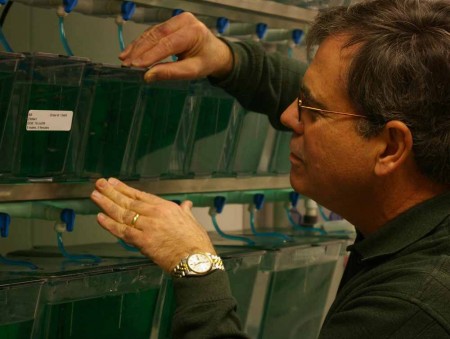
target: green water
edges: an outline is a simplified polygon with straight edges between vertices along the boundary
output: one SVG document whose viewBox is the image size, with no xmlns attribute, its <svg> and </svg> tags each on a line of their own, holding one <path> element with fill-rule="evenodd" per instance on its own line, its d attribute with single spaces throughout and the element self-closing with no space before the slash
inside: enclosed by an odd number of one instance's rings
<svg viewBox="0 0 450 339">
<path fill-rule="evenodd" d="M 277 137 L 274 152 L 273 151 L 271 162 L 270 160 L 269 172 L 273 173 L 282 174 L 286 174 L 290 172 L 290 165 L 289 156 L 290 152 L 289 145 L 291 139 L 292 133 L 290 132 L 277 132 Z"/>
<path fill-rule="evenodd" d="M 11 172 L 12 164 L 12 154 L 13 156 L 12 147 L 12 136 L 7 132 L 12 130 L 10 124 L 7 124 L 7 117 L 13 83 L 14 76 L 12 72 L 0 72 L 0 154 L 2 154 L 2 160 L 0 163 L 0 177 L 7 175 Z"/>
<path fill-rule="evenodd" d="M 200 176 L 219 174 L 224 174 L 227 170 L 229 160 L 230 152 L 233 146 L 233 140 L 230 138 L 231 134 L 235 136 L 232 130 L 227 132 L 227 127 L 233 128 L 233 124 L 230 124 L 230 120 L 235 119 L 235 115 L 232 111 L 234 100 L 233 98 L 208 97 L 201 97 L 197 118 L 191 158 L 190 162 L 189 171 Z"/>
<path fill-rule="evenodd" d="M 26 131 L 27 118 L 29 110 L 62 110 L 73 111 L 76 109 L 78 101 L 79 87 L 42 84 L 17 84 L 17 92 L 29 94 L 22 101 L 18 114 L 20 123 L 16 132 L 18 139 L 16 152 L 16 159 L 13 171 L 15 175 L 22 177 L 41 177 L 56 176 L 73 172 L 75 150 L 71 142 L 71 138 L 77 138 L 69 131 Z M 13 119 L 16 117 L 9 117 Z"/>
<path fill-rule="evenodd" d="M 251 112 L 247 112 L 244 117 L 237 143 L 232 169 L 237 175 L 252 175 L 256 173 L 258 167 L 270 123 L 266 115 Z"/>
<path fill-rule="evenodd" d="M 140 133 L 136 151 L 136 160 L 135 175 L 146 178 L 165 177 L 170 177 L 178 169 L 181 171 L 184 164 L 184 158 L 183 145 L 178 145 L 176 141 L 183 110 L 188 90 L 168 88 L 148 88 L 145 93 L 146 99 L 146 107 L 140 128 Z M 180 163 L 174 164 L 170 162 L 174 160 Z M 175 157 L 178 153 L 179 157 Z"/>
<path fill-rule="evenodd" d="M 176 306 L 175 298 L 173 288 L 173 283 L 171 279 L 168 279 L 166 282 L 167 284 L 165 297 L 163 307 L 160 323 L 160 326 L 158 335 L 158 339 L 171 339 L 172 318 L 175 312 Z"/>
<path fill-rule="evenodd" d="M 11 324 L 1 325 L 0 326 L 0 339 L 26 339 L 30 338 L 31 333 L 33 324 L 33 320 L 29 320 L 31 321 L 25 321 Z"/>
<path fill-rule="evenodd" d="M 89 112 L 82 112 L 88 115 L 85 125 L 84 143 L 83 143 L 81 160 L 82 164 L 81 176 L 86 177 L 115 176 L 123 178 L 128 175 L 121 171 L 127 145 L 131 138 L 135 135 L 135 131 L 130 130 L 134 118 L 135 110 L 140 94 L 141 85 L 137 83 L 114 80 L 101 79 L 96 82 L 93 92 L 92 105 Z M 86 88 L 82 93 L 86 93 Z M 89 88 L 89 84 L 85 87 Z"/>
<path fill-rule="evenodd" d="M 322 318 L 327 297 L 336 263 L 334 262 L 328 262 L 318 265 L 314 265 L 281 271 L 273 272 L 269 288 L 269 293 L 267 297 L 264 316 L 260 334 L 260 338 L 266 339 L 281 338 L 288 339 L 292 338 L 313 339 L 317 338 L 320 328 Z"/>
<path fill-rule="evenodd" d="M 4 123 L 5 121 L 10 100 L 14 77 L 14 73 L 10 72 L 5 72 L 0 70 L 0 131 L 3 131 L 4 127 Z"/>
<path fill-rule="evenodd" d="M 237 302 L 237 312 L 243 326 L 246 323 L 253 291 L 255 282 L 256 276 L 258 272 L 258 265 L 253 267 L 236 269 L 232 270 L 227 269 L 228 276 L 232 293 Z"/>
<path fill-rule="evenodd" d="M 159 289 L 150 289 L 150 290 L 116 296 L 107 296 L 99 298 L 56 304 L 46 305 L 40 322 L 41 332 L 33 335 L 37 338 L 58 339 L 121 339 L 125 338 L 142 339 L 148 339 L 150 335 Z"/>
</svg>

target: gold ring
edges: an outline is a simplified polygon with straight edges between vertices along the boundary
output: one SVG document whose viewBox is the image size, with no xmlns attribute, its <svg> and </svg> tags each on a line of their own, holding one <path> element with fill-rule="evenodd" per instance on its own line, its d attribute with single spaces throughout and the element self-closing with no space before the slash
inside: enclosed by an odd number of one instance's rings
<svg viewBox="0 0 450 339">
<path fill-rule="evenodd" d="M 135 227 L 135 225 L 137 221 L 140 216 L 140 214 L 136 213 L 136 214 L 133 218 L 131 222 L 131 226 L 134 227 Z"/>
</svg>

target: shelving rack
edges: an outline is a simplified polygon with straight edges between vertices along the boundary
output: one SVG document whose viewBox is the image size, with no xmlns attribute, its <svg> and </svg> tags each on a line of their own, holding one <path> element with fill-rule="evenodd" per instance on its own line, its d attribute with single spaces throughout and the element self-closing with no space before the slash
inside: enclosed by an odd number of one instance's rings
<svg viewBox="0 0 450 339">
<path fill-rule="evenodd" d="M 263 22 L 272 28 L 299 29 L 306 30 L 309 23 L 311 23 L 317 13 L 316 9 L 308 9 L 279 2 L 263 0 L 138 0 L 134 1 L 137 6 L 154 7 L 175 9 L 179 8 L 200 15 L 205 15 L 215 17 L 226 17 L 230 20 L 239 22 L 256 23 Z M 164 194 L 231 191 L 236 191 L 256 189 L 284 189 L 290 187 L 288 175 L 270 176 L 236 178 L 211 178 L 164 180 L 159 181 L 142 179 L 142 180 L 127 182 L 133 187 L 156 194 Z M 71 199 L 88 198 L 93 189 L 94 182 L 47 182 L 43 180 L 37 182 L 0 184 L 0 202 L 36 200 Z"/>
</svg>

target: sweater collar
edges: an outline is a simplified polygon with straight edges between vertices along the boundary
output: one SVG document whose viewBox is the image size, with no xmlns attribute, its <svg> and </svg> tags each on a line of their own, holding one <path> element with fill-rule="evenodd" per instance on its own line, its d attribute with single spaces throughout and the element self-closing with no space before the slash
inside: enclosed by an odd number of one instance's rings
<svg viewBox="0 0 450 339">
<path fill-rule="evenodd" d="M 391 255 L 400 251 L 419 240 L 432 231 L 450 215 L 450 192 L 446 192 L 423 202 L 402 213 L 375 232 L 367 237 L 356 241 L 354 245 L 349 246 L 348 250 L 357 252 L 360 255 L 361 261 L 367 261 L 378 258 L 382 256 Z"/>
</svg>

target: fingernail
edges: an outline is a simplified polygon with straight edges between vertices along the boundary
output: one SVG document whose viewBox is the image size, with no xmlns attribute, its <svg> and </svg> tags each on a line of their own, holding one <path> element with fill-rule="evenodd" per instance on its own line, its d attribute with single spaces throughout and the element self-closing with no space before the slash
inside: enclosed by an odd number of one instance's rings
<svg viewBox="0 0 450 339">
<path fill-rule="evenodd" d="M 117 179 L 113 178 L 109 178 L 108 181 L 112 186 L 116 186 L 120 183 L 119 182 Z"/>
<path fill-rule="evenodd" d="M 147 72 L 144 76 L 144 80 L 147 82 L 152 82 L 155 78 L 155 74 L 152 72 Z"/>
<path fill-rule="evenodd" d="M 97 215 L 98 219 L 102 221 L 106 220 L 106 216 L 102 213 L 98 213 Z"/>
<path fill-rule="evenodd" d="M 142 60 L 141 58 L 137 58 L 135 59 L 131 62 L 132 67 L 133 66 L 136 67 L 140 67 L 142 64 Z"/>
<path fill-rule="evenodd" d="M 98 187 L 103 188 L 107 187 L 107 182 L 103 177 L 101 180 L 100 178 L 97 182 Z"/>
<path fill-rule="evenodd" d="M 95 189 L 92 193 L 92 197 L 99 199 L 103 196 L 96 190 Z"/>
</svg>

